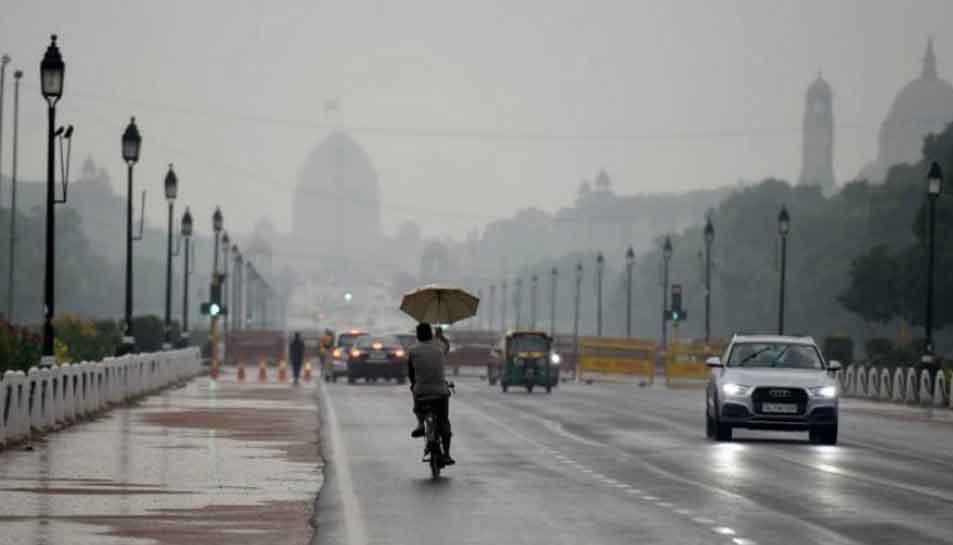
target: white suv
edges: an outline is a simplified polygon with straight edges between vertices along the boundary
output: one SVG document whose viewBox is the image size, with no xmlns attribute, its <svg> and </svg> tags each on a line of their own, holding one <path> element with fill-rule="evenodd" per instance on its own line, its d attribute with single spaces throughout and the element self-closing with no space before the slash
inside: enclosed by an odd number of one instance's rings
<svg viewBox="0 0 953 545">
<path fill-rule="evenodd" d="M 709 438 L 721 441 L 731 440 L 733 428 L 799 431 L 808 431 L 811 442 L 826 444 L 836 444 L 838 431 L 838 388 L 833 374 L 841 368 L 839 361 L 826 362 L 813 339 L 808 337 L 754 335 L 748 336 L 735 335 L 732 339 L 722 358 L 712 357 L 707 362 L 713 369 L 706 392 L 706 432 Z"/>
</svg>

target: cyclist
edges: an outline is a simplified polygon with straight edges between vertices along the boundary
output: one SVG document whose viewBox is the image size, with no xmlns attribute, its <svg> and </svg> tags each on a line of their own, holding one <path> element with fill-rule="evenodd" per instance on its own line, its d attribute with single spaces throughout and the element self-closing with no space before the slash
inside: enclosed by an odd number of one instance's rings
<svg viewBox="0 0 953 545">
<path fill-rule="evenodd" d="M 417 427 L 412 431 L 411 436 L 416 438 L 424 436 L 423 414 L 420 410 L 420 403 L 425 401 L 433 407 L 438 427 L 440 431 L 445 459 L 443 464 L 451 466 L 455 463 L 450 454 L 452 432 L 449 417 L 449 399 L 450 393 L 444 374 L 445 360 L 441 347 L 434 342 L 433 331 L 429 323 L 423 322 L 418 325 L 416 331 L 418 343 L 411 348 L 408 363 L 408 376 L 414 399 L 414 410 L 418 423 Z"/>
</svg>

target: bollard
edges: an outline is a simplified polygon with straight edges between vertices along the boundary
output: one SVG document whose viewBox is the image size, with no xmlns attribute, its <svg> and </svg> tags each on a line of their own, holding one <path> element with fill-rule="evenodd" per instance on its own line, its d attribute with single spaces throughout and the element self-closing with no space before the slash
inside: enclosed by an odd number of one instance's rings
<svg viewBox="0 0 953 545">
<path fill-rule="evenodd" d="M 905 387 L 906 385 L 904 401 L 909 404 L 914 404 L 918 402 L 917 395 L 918 383 L 916 373 L 913 367 L 908 367 L 905 380 Z"/>
<path fill-rule="evenodd" d="M 944 407 L 948 404 L 949 400 L 947 399 L 948 391 L 946 383 L 946 376 L 945 371 L 941 369 L 937 374 L 934 382 L 933 397 L 933 406 L 939 408 Z"/>
<path fill-rule="evenodd" d="M 889 370 L 883 367 L 880 372 L 880 384 L 879 399 L 882 401 L 890 401 L 891 397 L 891 380 Z"/>
<path fill-rule="evenodd" d="M 303 380 L 306 382 L 311 382 L 312 378 L 312 366 L 310 361 L 307 361 L 304 366 L 303 371 Z"/>
<path fill-rule="evenodd" d="M 893 389 L 892 402 L 903 403 L 905 394 L 905 386 L 903 368 L 897 367 L 894 372 L 893 381 Z"/>
<path fill-rule="evenodd" d="M 923 405 L 932 405 L 932 380 L 930 371 L 926 369 L 922 369 L 920 375 L 919 403 Z"/>
<path fill-rule="evenodd" d="M 871 367 L 868 374 L 867 397 L 874 400 L 879 399 L 879 394 L 878 390 L 879 384 L 879 374 L 877 368 Z"/>
<path fill-rule="evenodd" d="M 237 381 L 240 382 L 244 382 L 246 378 L 245 371 L 244 367 L 241 361 L 238 362 L 237 377 Z"/>
<path fill-rule="evenodd" d="M 867 398 L 867 366 L 861 365 L 857 371 L 856 380 L 855 393 L 856 397 Z"/>
<path fill-rule="evenodd" d="M 282 383 L 287 382 L 288 378 L 288 371 L 286 363 L 284 360 L 280 360 L 278 366 L 278 382 Z"/>
<path fill-rule="evenodd" d="M 267 364 L 264 358 L 259 361 L 258 381 L 263 383 L 267 381 Z"/>
</svg>

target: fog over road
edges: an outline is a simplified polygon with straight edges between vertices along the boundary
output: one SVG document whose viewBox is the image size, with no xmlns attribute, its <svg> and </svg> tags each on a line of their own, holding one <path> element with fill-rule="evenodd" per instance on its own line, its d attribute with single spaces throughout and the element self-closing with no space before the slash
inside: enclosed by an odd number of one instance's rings
<svg viewBox="0 0 953 545">
<path fill-rule="evenodd" d="M 941 412 L 849 401 L 842 403 L 841 440 L 837 446 L 812 446 L 804 433 L 787 434 L 736 430 L 736 441 L 718 444 L 705 439 L 703 392 L 696 390 L 639 389 L 632 386 L 563 384 L 551 394 L 504 393 L 474 379 L 460 380 L 451 406 L 456 464 L 439 481 L 430 480 L 428 468 L 420 462 L 423 444 L 408 437 L 413 424 L 407 386 L 324 384 L 323 411 L 330 435 L 323 438 L 330 458 L 327 480 L 318 501 L 316 542 L 322 545 L 488 543 L 606 543 L 722 543 L 735 545 L 805 543 L 953 543 L 953 422 Z"/>
</svg>

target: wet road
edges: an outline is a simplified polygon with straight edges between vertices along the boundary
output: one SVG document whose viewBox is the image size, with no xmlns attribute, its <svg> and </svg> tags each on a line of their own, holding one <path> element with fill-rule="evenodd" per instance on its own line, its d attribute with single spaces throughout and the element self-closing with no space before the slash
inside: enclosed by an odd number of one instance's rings
<svg viewBox="0 0 953 545">
<path fill-rule="evenodd" d="M 108 414 L 36 440 L 32 452 L 18 446 L 0 452 L 0 545 L 217 545 L 302 545 L 310 541 L 313 531 L 310 524 L 316 494 L 323 480 L 317 437 L 319 424 L 313 385 L 294 388 L 286 384 L 236 383 L 231 372 L 218 381 L 198 377 L 183 388 L 169 390 L 129 406 L 116 407 Z"/>
<path fill-rule="evenodd" d="M 633 543 L 765 545 L 776 544 L 842 544 L 953 543 L 953 425 L 949 413 L 848 401 L 842 407 L 840 445 L 818 447 L 807 442 L 806 433 L 788 434 L 736 431 L 736 442 L 717 444 L 704 438 L 702 392 L 616 385 L 563 385 L 552 394 L 502 393 L 474 379 L 460 380 L 451 409 L 457 465 L 447 470 L 445 479 L 431 482 L 427 467 L 420 462 L 422 443 L 408 438 L 413 423 L 406 386 L 326 384 L 323 409 L 329 463 L 328 479 L 318 501 L 317 542 L 322 545 L 487 543 L 500 544 L 629 544 Z"/>
</svg>

